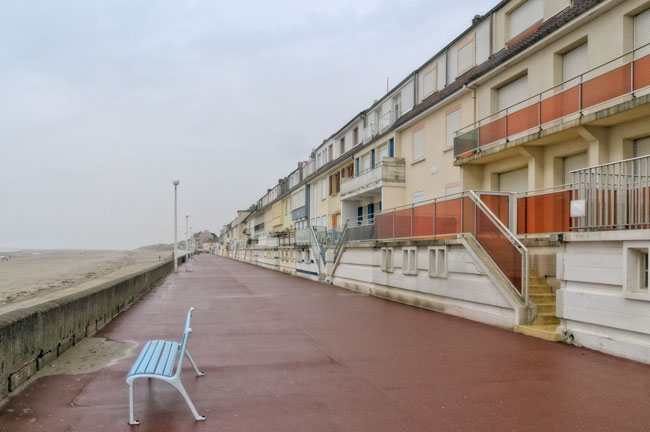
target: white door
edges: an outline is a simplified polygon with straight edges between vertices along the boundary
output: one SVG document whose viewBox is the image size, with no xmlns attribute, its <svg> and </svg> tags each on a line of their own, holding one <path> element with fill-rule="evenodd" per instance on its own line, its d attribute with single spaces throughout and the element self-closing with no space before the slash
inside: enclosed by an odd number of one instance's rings
<svg viewBox="0 0 650 432">
<path fill-rule="evenodd" d="M 580 169 L 588 167 L 589 163 L 588 155 L 587 151 L 579 154 L 574 155 L 563 158 L 563 174 L 562 183 L 565 184 L 573 183 L 573 174 L 571 174 L 571 171 Z"/>
</svg>

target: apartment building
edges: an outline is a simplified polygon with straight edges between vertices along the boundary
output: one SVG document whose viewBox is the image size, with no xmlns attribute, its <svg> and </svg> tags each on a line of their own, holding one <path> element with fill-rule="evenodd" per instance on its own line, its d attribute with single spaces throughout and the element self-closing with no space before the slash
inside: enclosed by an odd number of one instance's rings
<svg viewBox="0 0 650 432">
<path fill-rule="evenodd" d="M 303 166 L 302 177 L 290 175 L 287 188 L 269 196 L 251 217 L 273 230 L 286 229 L 287 201 L 293 225 L 306 233 L 291 257 L 285 253 L 279 267 L 349 288 L 509 328 L 535 336 L 575 343 L 650 363 L 650 295 L 648 291 L 648 253 L 650 249 L 650 43 L 650 0 L 506 0 L 471 21 L 470 26 L 394 87 L 316 147 Z"/>
</svg>

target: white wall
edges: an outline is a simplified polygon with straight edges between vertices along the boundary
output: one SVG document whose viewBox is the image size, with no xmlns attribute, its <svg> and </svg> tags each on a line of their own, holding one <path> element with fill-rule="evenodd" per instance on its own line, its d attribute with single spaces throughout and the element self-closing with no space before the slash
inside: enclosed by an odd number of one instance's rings
<svg viewBox="0 0 650 432">
<path fill-rule="evenodd" d="M 624 279 L 623 264 L 623 241 L 593 240 L 595 241 L 569 241 L 558 257 L 557 277 L 560 281 L 561 289 L 557 291 L 557 316 L 562 319 L 561 329 L 573 335 L 575 344 L 650 364 L 650 297 L 645 300 L 626 298 L 623 288 Z M 590 237 L 597 237 L 597 233 Z"/>
</svg>

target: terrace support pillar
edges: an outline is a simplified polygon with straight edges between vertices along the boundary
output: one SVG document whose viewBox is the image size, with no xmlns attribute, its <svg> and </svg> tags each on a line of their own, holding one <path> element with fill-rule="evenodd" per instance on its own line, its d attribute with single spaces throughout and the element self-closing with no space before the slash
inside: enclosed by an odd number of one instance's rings
<svg viewBox="0 0 650 432">
<path fill-rule="evenodd" d="M 603 164 L 609 162 L 608 135 L 608 129 L 604 127 L 592 126 L 585 125 L 587 126 L 580 126 L 576 129 L 578 133 L 589 145 L 588 149 L 589 165 L 592 166 Z"/>
<path fill-rule="evenodd" d="M 520 153 L 528 160 L 528 191 L 544 188 L 544 151 L 543 147 L 531 146 L 520 146 L 519 149 Z"/>
</svg>

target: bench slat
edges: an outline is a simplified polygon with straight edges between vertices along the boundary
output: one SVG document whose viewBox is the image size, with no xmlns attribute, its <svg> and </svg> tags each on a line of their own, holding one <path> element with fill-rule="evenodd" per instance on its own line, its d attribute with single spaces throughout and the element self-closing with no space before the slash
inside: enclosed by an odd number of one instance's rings
<svg viewBox="0 0 650 432">
<path fill-rule="evenodd" d="M 172 358 L 171 362 L 173 367 L 174 360 L 177 348 L 175 343 L 166 341 L 157 366 L 155 373 L 159 375 L 171 375 L 166 373 L 167 365 L 170 361 L 170 357 Z"/>
<path fill-rule="evenodd" d="M 150 345 L 152 341 L 147 341 L 149 342 L 146 342 L 141 351 L 138 357 L 132 366 L 132 367 L 129 372 L 128 371 L 127 377 L 135 374 L 139 368 L 144 358 L 149 346 Z"/>
<path fill-rule="evenodd" d="M 144 373 L 154 373 L 156 367 L 160 359 L 160 354 L 164 346 L 165 341 L 159 340 L 156 343 L 155 347 L 152 351 L 150 358 L 150 360 L 147 365 L 146 370 L 145 368 Z"/>
</svg>

